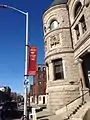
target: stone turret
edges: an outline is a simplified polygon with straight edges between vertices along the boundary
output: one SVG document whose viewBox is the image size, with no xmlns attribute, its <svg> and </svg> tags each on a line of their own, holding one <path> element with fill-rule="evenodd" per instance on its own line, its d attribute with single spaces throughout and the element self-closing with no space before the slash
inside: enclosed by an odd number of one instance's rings
<svg viewBox="0 0 90 120">
<path fill-rule="evenodd" d="M 50 111 L 54 112 L 64 106 L 72 100 L 76 98 L 79 94 L 79 90 L 78 79 L 79 75 L 78 72 L 78 68 L 75 62 L 74 57 L 74 51 L 73 47 L 71 34 L 70 27 L 69 17 L 67 5 L 67 0 L 55 0 L 51 5 L 49 9 L 43 14 L 43 21 L 44 35 L 45 53 L 45 61 L 47 68 L 46 67 L 47 77 L 47 94 L 48 102 L 47 107 Z"/>
</svg>

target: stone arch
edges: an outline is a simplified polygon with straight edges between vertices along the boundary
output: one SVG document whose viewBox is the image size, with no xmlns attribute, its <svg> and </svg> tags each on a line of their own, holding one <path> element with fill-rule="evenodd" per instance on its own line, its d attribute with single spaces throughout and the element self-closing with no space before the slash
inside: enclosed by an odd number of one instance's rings
<svg viewBox="0 0 90 120">
<path fill-rule="evenodd" d="M 80 0 L 79 0 L 75 1 L 75 3 L 73 5 L 71 16 L 71 22 L 73 22 L 76 16 L 75 15 L 75 11 L 79 6 L 80 8 L 78 10 L 81 8 L 82 8 L 82 4 Z M 77 10 L 77 12 L 78 12 L 78 11 Z"/>
<path fill-rule="evenodd" d="M 82 7 L 82 5 L 80 1 L 78 1 L 75 6 L 74 8 L 74 12 L 73 15 L 74 13 L 74 18 L 77 16 Z"/>
</svg>

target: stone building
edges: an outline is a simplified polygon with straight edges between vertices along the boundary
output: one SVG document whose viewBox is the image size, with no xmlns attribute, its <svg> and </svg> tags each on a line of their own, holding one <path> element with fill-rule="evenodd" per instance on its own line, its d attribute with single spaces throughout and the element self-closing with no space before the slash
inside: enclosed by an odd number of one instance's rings
<svg viewBox="0 0 90 120">
<path fill-rule="evenodd" d="M 43 64 L 38 64 L 37 66 L 37 70 L 36 74 L 33 79 L 33 85 L 30 86 L 30 101 L 32 104 L 32 102 L 36 104 L 46 104 L 47 103 L 46 90 L 46 66 Z"/>
<path fill-rule="evenodd" d="M 83 90 L 88 90 L 89 86 L 90 76 L 90 0 L 54 0 L 50 7 L 44 12 L 43 17 L 44 40 L 45 52 L 45 58 L 47 77 L 47 90 L 46 88 L 47 96 L 47 107 L 50 111 L 54 112 L 59 109 L 63 107 L 71 101 L 75 99 L 79 96 L 80 96 L 82 87 L 83 87 Z"/>
</svg>

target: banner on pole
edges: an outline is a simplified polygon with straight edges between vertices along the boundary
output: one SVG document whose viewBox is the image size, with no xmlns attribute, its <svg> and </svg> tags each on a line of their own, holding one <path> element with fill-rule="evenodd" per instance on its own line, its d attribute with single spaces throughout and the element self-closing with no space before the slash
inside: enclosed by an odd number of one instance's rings
<svg viewBox="0 0 90 120">
<path fill-rule="evenodd" d="M 27 72 L 28 76 L 35 76 L 36 74 L 37 65 L 36 67 L 37 54 L 37 48 L 34 46 L 29 46 L 29 53 L 28 64 L 28 68 Z"/>
</svg>

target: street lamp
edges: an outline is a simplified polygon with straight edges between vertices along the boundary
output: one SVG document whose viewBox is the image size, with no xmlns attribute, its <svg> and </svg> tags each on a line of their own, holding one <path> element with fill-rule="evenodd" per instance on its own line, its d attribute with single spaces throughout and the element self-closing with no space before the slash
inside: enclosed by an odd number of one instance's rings
<svg viewBox="0 0 90 120">
<path fill-rule="evenodd" d="M 0 5 L 1 8 L 7 8 L 12 9 L 21 13 L 22 15 L 23 13 L 26 17 L 26 38 L 25 51 L 26 51 L 25 56 L 25 74 L 24 77 L 25 75 L 25 80 L 27 80 L 28 79 L 27 74 L 27 67 L 28 53 L 28 12 L 23 12 L 23 11 L 11 6 L 5 5 Z M 24 100 L 24 115 L 27 116 L 27 88 L 25 87 Z"/>
</svg>

